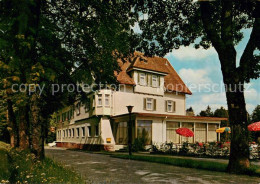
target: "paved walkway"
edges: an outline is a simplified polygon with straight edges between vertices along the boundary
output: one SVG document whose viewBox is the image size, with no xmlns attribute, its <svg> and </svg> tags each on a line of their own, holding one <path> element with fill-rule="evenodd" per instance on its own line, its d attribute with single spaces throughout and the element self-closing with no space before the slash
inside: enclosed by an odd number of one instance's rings
<svg viewBox="0 0 260 184">
<path fill-rule="evenodd" d="M 85 180 L 86 178 L 86 183 L 100 183 L 104 184 L 113 183 L 157 183 L 170 183 L 174 184 L 185 183 L 190 183 L 194 184 L 196 183 L 207 184 L 222 183 L 229 184 L 227 183 L 242 184 L 252 183 L 259 184 L 260 182 L 260 178 L 241 175 L 230 175 L 226 173 L 216 172 L 207 171 L 173 166 L 161 164 L 138 161 L 123 159 L 113 158 L 108 155 L 98 154 L 94 154 L 82 152 L 71 151 L 63 149 L 57 148 L 46 148 L 46 155 L 51 158 L 59 162 L 63 163 L 66 167 L 71 167 L 81 175 Z"/>
</svg>

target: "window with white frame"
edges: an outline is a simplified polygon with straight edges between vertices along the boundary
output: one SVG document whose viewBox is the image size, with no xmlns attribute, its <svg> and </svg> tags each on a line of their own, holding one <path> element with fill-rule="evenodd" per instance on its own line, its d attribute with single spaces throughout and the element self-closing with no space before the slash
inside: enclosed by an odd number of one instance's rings
<svg viewBox="0 0 260 184">
<path fill-rule="evenodd" d="M 109 94 L 105 94 L 105 106 L 109 107 L 110 105 L 110 95 Z"/>
<path fill-rule="evenodd" d="M 80 129 L 78 127 L 76 130 L 76 137 L 78 138 L 80 134 L 79 131 L 80 133 Z"/>
<path fill-rule="evenodd" d="M 99 125 L 96 125 L 95 128 L 95 135 L 96 137 L 99 136 Z"/>
<path fill-rule="evenodd" d="M 74 128 L 72 128 L 72 137 L 74 137 Z"/>
<path fill-rule="evenodd" d="M 145 76 L 146 76 L 145 73 L 140 73 L 139 75 L 139 79 L 140 85 L 146 85 Z"/>
<path fill-rule="evenodd" d="M 71 129 L 69 129 L 69 137 L 71 137 Z"/>
<path fill-rule="evenodd" d="M 152 75 L 152 87 L 158 87 L 158 76 L 154 75 Z"/>
<path fill-rule="evenodd" d="M 102 106 L 102 94 L 98 94 L 98 103 L 97 101 L 98 105 L 97 103 L 98 106 Z"/>
<path fill-rule="evenodd" d="M 153 99 L 151 98 L 146 98 L 146 110 L 153 110 Z"/>
<path fill-rule="evenodd" d="M 91 137 L 91 126 L 88 126 L 88 137 Z"/>
<path fill-rule="evenodd" d="M 166 103 L 166 112 L 175 112 L 175 102 L 171 100 L 167 100 Z"/>
<path fill-rule="evenodd" d="M 80 128 L 82 129 L 82 137 L 85 137 L 85 127 Z"/>
<path fill-rule="evenodd" d="M 81 102 L 77 103 L 76 108 L 76 114 L 79 115 L 80 114 L 80 110 L 81 104 L 79 103 Z"/>
<path fill-rule="evenodd" d="M 85 112 L 88 112 L 90 109 L 90 98 L 87 98 L 85 106 Z"/>
</svg>

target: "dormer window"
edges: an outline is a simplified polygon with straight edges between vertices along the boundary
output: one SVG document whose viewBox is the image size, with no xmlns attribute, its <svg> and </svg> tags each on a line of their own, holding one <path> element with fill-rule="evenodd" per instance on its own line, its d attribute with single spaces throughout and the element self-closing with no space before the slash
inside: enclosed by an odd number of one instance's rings
<svg viewBox="0 0 260 184">
<path fill-rule="evenodd" d="M 145 73 L 140 73 L 139 77 L 140 85 L 146 85 L 145 78 Z"/>
<path fill-rule="evenodd" d="M 152 75 L 152 87 L 158 87 L 158 76 L 154 75 Z"/>
<path fill-rule="evenodd" d="M 102 94 L 98 94 L 98 106 L 102 106 Z"/>
<path fill-rule="evenodd" d="M 108 107 L 110 106 L 110 95 L 109 94 L 105 94 L 105 106 Z"/>
</svg>

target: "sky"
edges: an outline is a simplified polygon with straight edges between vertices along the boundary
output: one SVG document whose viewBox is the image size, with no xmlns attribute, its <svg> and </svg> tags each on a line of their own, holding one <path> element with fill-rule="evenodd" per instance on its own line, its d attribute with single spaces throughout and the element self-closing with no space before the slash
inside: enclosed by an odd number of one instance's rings
<svg viewBox="0 0 260 184">
<path fill-rule="evenodd" d="M 175 69 L 182 79 L 192 92 L 192 95 L 187 95 L 186 104 L 187 108 L 191 106 L 197 115 L 201 110 L 205 110 L 208 105 L 214 110 L 222 106 L 227 109 L 225 92 L 224 91 L 223 79 L 221 71 L 221 68 L 217 53 L 213 47 L 207 50 L 202 49 L 196 49 L 192 46 L 187 47 L 182 47 L 178 50 L 174 50 L 165 56 L 171 63 Z M 260 102 L 260 77 L 256 80 L 251 80 L 250 83 L 246 84 L 245 91 L 245 95 L 247 111 L 251 114 L 254 109 Z M 237 54 L 237 65 L 239 65 L 239 60 L 248 41 L 251 31 L 252 30 L 244 30 L 244 39 L 236 46 Z"/>
</svg>

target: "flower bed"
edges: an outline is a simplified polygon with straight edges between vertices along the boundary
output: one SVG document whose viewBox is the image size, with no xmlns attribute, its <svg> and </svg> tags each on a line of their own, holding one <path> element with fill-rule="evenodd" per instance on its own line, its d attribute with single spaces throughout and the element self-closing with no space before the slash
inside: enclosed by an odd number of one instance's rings
<svg viewBox="0 0 260 184">
<path fill-rule="evenodd" d="M 182 144 L 167 143 L 161 144 L 153 144 L 151 150 L 151 154 L 165 154 L 172 155 L 191 156 L 199 157 L 216 158 L 228 158 L 230 154 L 230 142 L 221 143 L 221 142 L 200 143 L 191 143 L 185 142 Z M 250 144 L 249 151 L 250 149 L 250 159 L 259 159 L 258 149 L 258 145 L 256 144 Z"/>
</svg>

